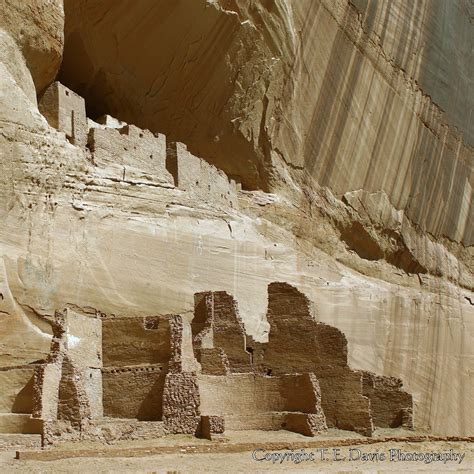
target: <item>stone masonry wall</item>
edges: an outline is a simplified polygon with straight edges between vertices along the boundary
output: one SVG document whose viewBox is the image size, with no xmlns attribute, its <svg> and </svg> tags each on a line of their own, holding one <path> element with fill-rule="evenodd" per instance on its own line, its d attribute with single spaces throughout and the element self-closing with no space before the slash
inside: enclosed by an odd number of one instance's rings
<svg viewBox="0 0 474 474">
<path fill-rule="evenodd" d="M 77 146 L 84 147 L 87 142 L 87 124 L 85 103 L 84 99 L 74 92 L 58 82 L 53 82 L 45 91 L 39 101 L 38 106 L 40 111 L 51 126 L 65 133 L 70 142 Z"/>
<path fill-rule="evenodd" d="M 225 373 L 228 367 L 231 372 L 238 373 L 251 371 L 249 354 L 246 350 L 246 338 L 245 329 L 239 314 L 237 305 L 233 297 L 225 292 L 204 292 L 195 294 L 195 317 L 192 324 L 193 337 L 196 355 L 201 364 L 204 373 L 210 373 L 219 370 Z"/>
<path fill-rule="evenodd" d="M 168 319 L 158 317 L 136 318 L 120 318 L 114 317 L 102 319 L 102 342 L 103 350 L 102 354 L 104 367 L 117 367 L 147 364 L 167 363 L 171 357 L 170 336 L 170 325 Z"/>
<path fill-rule="evenodd" d="M 413 428 L 413 402 L 412 395 L 402 390 L 402 382 L 398 379 L 394 377 L 390 377 L 378 376 L 373 373 L 362 371 L 363 390 L 363 394 L 369 398 L 371 406 L 371 412 L 374 423 L 376 426 L 389 428 L 402 426 L 406 428 Z"/>
<path fill-rule="evenodd" d="M 171 175 L 166 169 L 166 137 L 161 134 L 154 134 L 147 130 L 142 130 L 132 125 L 126 125 L 121 128 L 91 128 L 89 132 L 88 146 L 91 151 L 94 164 L 100 167 L 119 167 L 120 178 L 128 181 L 139 180 L 157 181 L 163 184 L 173 186 L 173 179 Z"/>
<path fill-rule="evenodd" d="M 170 142 L 167 146 L 167 168 L 174 178 L 174 183 L 178 188 L 189 192 L 207 202 L 211 202 L 215 205 L 220 203 L 235 209 L 238 207 L 237 192 L 237 185 L 235 179 L 229 179 L 225 173 L 202 159 L 191 154 L 187 149 L 185 144 L 177 142 Z"/>
<path fill-rule="evenodd" d="M 376 426 L 411 426 L 413 401 L 410 396 L 401 390 L 401 381 L 378 376 L 376 385 L 366 375 L 363 389 L 363 374 L 350 368 L 347 363 L 347 340 L 342 332 L 335 328 L 315 321 L 309 300 L 295 288 L 285 283 L 271 283 L 268 289 L 268 308 L 267 319 L 270 324 L 269 343 L 261 343 L 246 335 L 235 300 L 226 292 L 207 292 L 195 294 L 195 316 L 192 322 L 194 348 L 203 371 L 201 380 L 214 388 L 202 392 L 203 405 L 218 406 L 219 394 L 228 394 L 222 404 L 228 409 L 235 406 L 233 418 L 229 426 L 250 426 L 238 416 L 249 416 L 242 407 L 252 399 L 252 390 L 262 396 L 264 400 L 272 400 L 272 389 L 259 388 L 245 389 L 245 377 L 233 389 L 227 390 L 232 374 L 267 375 L 269 387 L 278 386 L 284 377 L 310 377 L 314 382 L 313 396 L 318 396 L 325 416 L 324 425 L 358 432 L 370 436 Z M 311 432 L 310 426 L 322 426 L 321 420 L 293 417 L 291 422 L 305 432 Z M 381 413 L 380 399 L 393 400 L 387 413 Z M 262 423 L 270 429 L 267 421 L 262 418 L 263 409 L 258 413 Z M 257 408 L 262 400 L 256 399 L 251 402 Z M 273 425 L 284 422 L 280 416 L 279 421 L 275 418 Z M 371 407 L 372 399 L 375 404 L 373 413 Z M 301 395 L 301 390 L 295 390 L 295 394 Z"/>
<path fill-rule="evenodd" d="M 102 402 L 102 380 L 100 375 L 102 350 L 102 344 L 101 321 L 96 317 L 90 317 L 67 309 L 63 311 L 56 312 L 53 327 L 53 337 L 51 345 L 51 351 L 46 363 L 38 366 L 35 372 L 33 406 L 33 416 L 47 421 L 62 420 L 80 426 L 84 420 L 102 416 L 103 411 Z"/>
<path fill-rule="evenodd" d="M 162 401 L 165 373 L 164 368 L 159 365 L 150 366 L 111 368 L 104 368 L 102 372 L 104 416 L 116 418 L 128 418 L 137 419 L 141 421 L 156 421 L 162 419 Z"/>
</svg>

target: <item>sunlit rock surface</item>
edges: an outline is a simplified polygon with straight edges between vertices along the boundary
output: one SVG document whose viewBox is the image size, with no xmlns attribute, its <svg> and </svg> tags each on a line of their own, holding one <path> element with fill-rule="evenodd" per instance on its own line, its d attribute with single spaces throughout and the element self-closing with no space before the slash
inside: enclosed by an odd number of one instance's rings
<svg viewBox="0 0 474 474">
<path fill-rule="evenodd" d="M 467 119 L 472 103 L 472 27 L 468 2 L 413 2 L 313 1 L 206 2 L 202 0 L 141 2 L 66 0 L 66 45 L 59 79 L 85 98 L 91 119 L 105 113 L 186 143 L 190 151 L 243 181 L 238 209 L 200 198 L 179 188 L 120 179 L 109 169 L 92 164 L 88 150 L 71 145 L 63 134 L 52 129 L 36 107 L 36 94 L 55 78 L 62 46 L 61 4 L 25 1 L 21 8 L 31 8 L 39 22 L 19 35 L 17 18 L 31 18 L 17 9 L 19 2 L 3 2 L 8 24 L 1 24 L 0 128 L 0 366 L 9 367 L 32 363 L 47 356 L 51 339 L 51 319 L 56 309 L 70 306 L 124 316 L 178 313 L 191 320 L 194 292 L 224 290 L 235 296 L 247 332 L 259 340 L 267 340 L 267 285 L 274 281 L 285 281 L 297 287 L 313 301 L 315 318 L 338 328 L 347 336 L 350 367 L 401 378 L 415 401 L 415 426 L 437 434 L 473 435 L 474 298 L 473 285 L 472 120 Z M 9 400 L 18 388 L 18 375 L 4 391 Z M 47 13 L 35 6 L 48 3 Z"/>
<path fill-rule="evenodd" d="M 191 150 L 201 155 L 233 175 L 240 175 L 245 187 L 267 189 L 280 187 L 291 170 L 293 179 L 301 178 L 300 168 L 339 195 L 352 190 L 385 191 L 394 207 L 405 210 L 411 220 L 429 233 L 473 245 L 472 225 L 472 180 L 470 159 L 473 145 L 472 96 L 472 9 L 467 1 L 376 2 L 372 1 L 211 1 L 199 0 L 148 2 L 66 0 L 66 47 L 60 79 L 87 98 L 91 115 L 107 112 L 187 143 Z"/>
</svg>

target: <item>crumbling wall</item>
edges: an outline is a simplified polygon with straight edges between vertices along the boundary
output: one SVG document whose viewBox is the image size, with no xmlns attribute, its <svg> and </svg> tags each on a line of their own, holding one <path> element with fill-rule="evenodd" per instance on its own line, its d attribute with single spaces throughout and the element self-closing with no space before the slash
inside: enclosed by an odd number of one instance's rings
<svg viewBox="0 0 474 474">
<path fill-rule="evenodd" d="M 362 394 L 362 381 L 361 374 L 350 369 L 347 364 L 347 341 L 343 333 L 336 328 L 317 322 L 312 315 L 311 305 L 306 296 L 289 284 L 275 282 L 268 286 L 268 306 L 267 317 L 270 327 L 268 346 L 264 354 L 264 362 L 265 370 L 273 374 L 292 373 L 299 371 L 315 373 L 320 383 L 322 398 L 322 406 L 329 426 L 356 431 L 366 435 L 372 435 L 373 429 L 369 399 Z"/>
<path fill-rule="evenodd" d="M 74 365 L 70 357 L 66 354 L 62 360 L 61 369 L 61 376 L 59 386 L 58 398 L 57 417 L 60 420 L 66 420 L 70 422 L 74 425 L 80 426 L 82 421 L 92 417 L 91 404 L 86 391 L 85 386 L 88 381 L 83 371 Z"/>
<path fill-rule="evenodd" d="M 288 420 L 293 420 L 292 414 L 313 415 L 318 421 L 317 432 L 326 428 L 324 416 L 320 405 L 319 386 L 314 375 L 306 374 L 294 374 L 274 377 L 264 376 L 248 373 L 224 376 L 199 375 L 199 388 L 201 397 L 201 412 L 205 415 L 217 415 L 223 417 L 225 421 L 226 429 L 233 430 L 259 429 L 270 430 L 286 429 Z M 296 422 L 292 427 L 296 429 Z"/>
<path fill-rule="evenodd" d="M 347 340 L 340 330 L 314 320 L 309 300 L 295 288 L 285 283 L 271 283 L 268 289 L 268 318 L 270 330 L 268 343 L 261 343 L 246 335 L 234 298 L 223 290 L 195 293 L 195 313 L 191 325 L 179 315 L 156 316 L 141 318 L 108 317 L 94 318 L 67 310 L 56 315 L 50 358 L 35 371 L 35 416 L 43 420 L 45 438 L 54 440 L 67 432 L 67 439 L 90 439 L 94 434 L 116 440 L 127 426 L 140 437 L 153 436 L 157 433 L 194 434 L 211 438 L 225 430 L 272 430 L 285 429 L 311 436 L 330 427 L 354 431 L 371 437 L 375 426 L 413 428 L 412 396 L 403 391 L 401 380 L 352 369 L 347 365 Z M 107 429 L 98 416 L 96 395 L 101 389 L 103 413 L 108 421 Z M 160 423 L 141 428 L 135 422 Z M 121 419 L 118 426 L 112 419 Z M 124 424 L 123 419 L 134 420 Z"/>
<path fill-rule="evenodd" d="M 142 318 L 118 317 L 102 318 L 102 329 L 103 367 L 102 371 L 104 416 L 118 418 L 138 419 L 144 421 L 154 421 L 162 419 L 162 402 L 164 382 L 172 354 L 170 318 L 160 316 L 150 316 Z"/>
<path fill-rule="evenodd" d="M 187 340 L 185 328 L 182 317 L 175 315 L 169 317 L 170 325 L 171 351 L 171 357 L 169 365 L 169 371 L 165 378 L 165 384 L 163 392 L 163 418 L 166 429 L 169 433 L 175 433 L 198 434 L 200 430 L 200 398 L 197 373 L 198 365 L 190 351 L 192 349 L 191 341 Z"/>
<path fill-rule="evenodd" d="M 148 364 L 163 364 L 168 362 L 171 356 L 170 335 L 170 324 L 167 318 L 155 316 L 143 318 L 117 317 L 102 318 L 102 354 L 104 367 L 118 367 Z"/>
<path fill-rule="evenodd" d="M 39 110 L 51 126 L 65 133 L 69 141 L 77 146 L 84 147 L 87 142 L 87 136 L 88 130 L 87 123 L 85 102 L 83 98 L 60 83 L 56 81 L 47 88 L 40 99 L 38 105 Z"/>
<path fill-rule="evenodd" d="M 270 325 L 269 339 L 265 349 L 264 358 L 266 368 L 276 374 L 281 373 L 291 373 L 300 371 L 313 372 L 316 367 L 331 365 L 332 366 L 347 366 L 347 341 L 343 333 L 336 328 L 316 321 L 312 315 L 312 310 L 310 302 L 305 295 L 289 284 L 276 282 L 269 285 L 268 290 L 268 302 L 267 319 Z"/>
<path fill-rule="evenodd" d="M 139 184 L 150 183 L 165 187 L 178 187 L 200 200 L 233 208 L 238 208 L 237 192 L 239 188 L 235 178 L 231 179 L 221 170 L 188 152 L 186 145 L 172 142 L 167 144 L 165 136 L 115 119 L 107 115 L 100 117 L 97 122 L 87 118 L 84 99 L 58 82 L 54 82 L 44 93 L 39 102 L 39 108 L 51 126 L 65 133 L 67 138 L 74 144 L 81 147 L 87 146 L 90 151 L 90 157 L 96 166 L 106 170 L 112 179 Z"/>
<path fill-rule="evenodd" d="M 150 366 L 105 368 L 102 371 L 104 416 L 116 418 L 128 418 L 137 419 L 141 421 L 156 421 L 162 419 L 162 400 L 165 375 L 165 369 L 161 366 L 156 365 Z"/>
<path fill-rule="evenodd" d="M 347 340 L 343 333 L 336 328 L 316 321 L 313 316 L 311 305 L 307 297 L 290 284 L 275 282 L 268 286 L 268 306 L 267 319 L 270 324 L 269 343 L 261 343 L 246 335 L 235 300 L 226 292 L 204 292 L 195 295 L 195 314 L 192 324 L 194 348 L 202 367 L 200 381 L 203 413 L 210 414 L 207 409 L 226 418 L 226 426 L 238 429 L 264 427 L 271 430 L 286 425 L 308 434 L 325 426 L 355 431 L 370 436 L 375 426 L 411 426 L 412 402 L 411 397 L 400 389 L 396 382 L 386 378 L 372 379 L 366 374 L 363 387 L 363 373 L 351 369 L 347 362 Z M 312 403 L 323 409 L 309 411 L 297 406 L 304 398 L 304 390 L 295 386 L 303 377 L 313 380 L 313 389 L 308 391 Z M 292 388 L 283 398 L 281 387 L 289 377 L 293 377 Z M 296 404 L 292 410 L 283 402 L 293 396 L 297 396 L 293 400 Z M 317 417 L 301 417 L 303 413 L 323 414 L 324 423 Z M 300 415 L 287 418 L 281 414 L 286 410 Z M 391 400 L 384 414 L 381 400 Z M 373 412 L 371 405 L 372 400 L 375 405 Z"/>
<path fill-rule="evenodd" d="M 232 372 L 232 373 L 251 372 L 250 356 L 246 349 L 246 336 L 244 326 L 239 314 L 237 304 L 234 298 L 223 290 L 216 292 L 204 292 L 195 294 L 195 315 L 192 322 L 193 342 L 196 356 L 202 367 L 203 373 L 212 374 Z"/>
<path fill-rule="evenodd" d="M 102 379 L 100 375 L 102 364 L 101 358 L 102 344 L 101 321 L 95 316 L 83 315 L 67 309 L 62 312 L 56 312 L 53 327 L 53 337 L 51 345 L 51 351 L 46 363 L 38 366 L 35 373 L 33 413 L 35 417 L 48 421 L 61 420 L 69 422 L 74 425 L 80 426 L 84 419 L 89 419 L 102 416 L 103 411 L 102 400 Z"/>
<path fill-rule="evenodd" d="M 191 154 L 187 149 L 185 144 L 178 142 L 170 142 L 167 146 L 167 168 L 174 178 L 174 183 L 178 188 L 191 193 L 200 199 L 213 203 L 213 205 L 219 204 L 231 207 L 235 209 L 238 207 L 237 190 L 237 184 L 235 180 L 230 178 L 221 170 L 210 164 L 206 161 Z"/>
<path fill-rule="evenodd" d="M 348 367 L 342 367 L 329 366 L 325 367 L 320 367 L 315 371 L 320 384 L 322 397 L 321 402 L 328 426 L 346 430 L 355 431 L 366 436 L 371 436 L 373 432 L 374 428 L 371 412 L 370 401 L 362 392 L 362 378 L 360 373 L 352 370 Z"/>
<path fill-rule="evenodd" d="M 147 130 L 143 130 L 133 125 L 126 125 L 121 128 L 91 128 L 89 132 L 88 145 L 91 151 L 94 164 L 101 167 L 120 167 L 121 178 L 128 181 L 140 179 L 158 181 L 163 184 L 173 186 L 173 178 L 166 168 L 166 139 L 164 135 L 158 133 L 154 134 Z"/>
<path fill-rule="evenodd" d="M 191 333 L 187 334 L 182 318 L 176 315 L 169 315 L 140 318 L 106 318 L 102 319 L 103 329 L 103 350 L 104 366 L 102 370 L 103 384 L 104 416 L 118 418 L 134 418 L 144 421 L 154 421 L 163 420 L 168 432 L 197 433 L 200 419 L 196 377 L 195 369 L 199 369 L 192 352 Z"/>
<path fill-rule="evenodd" d="M 379 427 L 384 427 L 391 428 L 398 427 L 413 428 L 413 397 L 402 389 L 403 382 L 399 378 L 391 377 L 379 376 L 363 370 L 362 374 L 363 390 L 363 394 L 369 398 L 371 405 L 371 412 L 374 424 Z"/>
<path fill-rule="evenodd" d="M 171 433 L 198 434 L 200 422 L 200 397 L 196 373 L 190 372 L 182 372 L 180 373 L 168 373 L 165 378 L 165 385 L 163 393 L 163 418 L 167 431 Z"/>
</svg>

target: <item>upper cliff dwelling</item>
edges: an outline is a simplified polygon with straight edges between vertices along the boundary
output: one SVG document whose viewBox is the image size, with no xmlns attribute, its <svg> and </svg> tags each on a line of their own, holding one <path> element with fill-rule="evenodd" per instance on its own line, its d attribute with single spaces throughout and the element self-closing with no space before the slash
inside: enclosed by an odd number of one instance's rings
<svg viewBox="0 0 474 474">
<path fill-rule="evenodd" d="M 272 459 L 255 460 L 252 449 L 274 452 L 356 446 L 381 454 L 396 445 L 426 453 L 466 451 L 461 468 L 473 471 L 474 265 L 472 7 L 467 0 L 2 0 L 0 20 L 0 432 L 0 471 L 35 470 L 35 460 L 80 456 L 78 463 L 48 465 L 51 470 L 122 470 L 109 457 L 161 455 L 155 465 L 133 458 L 127 466 L 138 471 L 249 471 L 268 468 Z M 366 469 L 368 465 L 345 462 L 338 470 Z M 412 471 L 415 463 L 376 467 Z"/>
</svg>

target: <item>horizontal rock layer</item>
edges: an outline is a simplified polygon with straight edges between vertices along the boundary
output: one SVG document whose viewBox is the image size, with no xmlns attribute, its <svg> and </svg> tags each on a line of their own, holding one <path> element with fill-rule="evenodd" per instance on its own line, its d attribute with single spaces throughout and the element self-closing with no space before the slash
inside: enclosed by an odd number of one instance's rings
<svg viewBox="0 0 474 474">
<path fill-rule="evenodd" d="M 50 322 L 55 310 L 69 305 L 127 317 L 174 313 L 190 320 L 196 291 L 227 291 L 236 297 L 246 332 L 262 342 L 268 335 L 266 287 L 272 281 L 289 281 L 313 301 L 315 319 L 339 328 L 347 337 L 349 367 L 401 378 L 415 401 L 415 426 L 440 434 L 472 434 L 473 301 L 472 150 L 467 129 L 456 122 L 471 99 L 446 105 L 427 80 L 442 72 L 422 54 L 410 59 L 422 43 L 437 44 L 431 30 L 419 26 L 414 11 L 387 3 L 297 1 L 223 2 L 136 2 L 79 0 L 66 2 L 67 43 L 61 75 L 77 92 L 86 95 L 90 116 L 108 112 L 137 125 L 165 133 L 169 141 L 182 140 L 195 153 L 242 180 L 247 190 L 238 194 L 238 210 L 199 197 L 168 184 L 118 179 L 115 171 L 93 164 L 89 150 L 70 144 L 65 135 L 52 129 L 36 107 L 35 91 L 42 84 L 13 30 L 3 28 L 0 67 L 0 365 L 11 369 L 43 359 L 49 351 L 52 333 Z M 459 73 L 459 91 L 466 90 L 463 66 L 449 66 Z M 62 34 L 54 19 L 45 28 L 59 39 Z M 446 2 L 446 10 L 462 12 L 462 2 Z M 431 15 L 427 2 L 419 2 L 417 11 Z M 47 56 L 56 61 L 60 45 Z M 43 78 L 44 85 L 55 76 L 51 72 Z M 458 63 L 458 52 L 448 59 Z"/>
<path fill-rule="evenodd" d="M 171 139 L 186 142 L 191 151 L 209 160 L 231 175 L 240 175 L 245 188 L 266 190 L 289 186 L 293 179 L 300 188 L 302 176 L 309 175 L 339 196 L 349 191 L 363 189 L 370 192 L 385 191 L 395 208 L 404 210 L 413 223 L 438 238 L 442 236 L 471 247 L 473 243 L 472 171 L 473 141 L 472 121 L 466 120 L 472 108 L 472 75 L 469 71 L 472 40 L 469 5 L 465 0 L 412 2 L 324 0 L 226 1 L 189 0 L 178 2 L 147 2 L 68 0 L 66 4 L 66 45 L 60 80 L 86 97 L 91 115 L 109 112 L 123 119 L 168 135 Z"/>
</svg>

